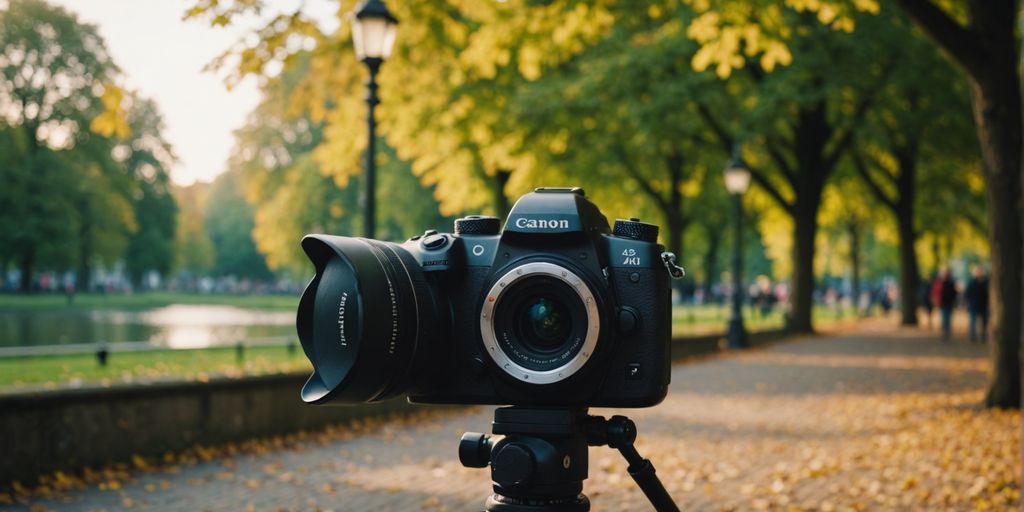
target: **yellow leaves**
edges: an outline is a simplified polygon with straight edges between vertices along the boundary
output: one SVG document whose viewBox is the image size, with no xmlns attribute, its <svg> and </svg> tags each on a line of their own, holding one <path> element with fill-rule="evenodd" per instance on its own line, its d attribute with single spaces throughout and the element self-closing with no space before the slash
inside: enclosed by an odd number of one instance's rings
<svg viewBox="0 0 1024 512">
<path fill-rule="evenodd" d="M 877 0 L 853 0 L 854 6 L 856 10 L 866 12 L 873 14 L 878 14 L 880 10 L 879 4 Z"/>
<path fill-rule="evenodd" d="M 128 138 L 131 134 L 131 129 L 128 122 L 125 101 L 125 90 L 113 84 L 102 84 L 103 93 L 100 98 L 104 111 L 93 119 L 90 124 L 90 131 L 106 137 L 116 136 L 122 139 Z"/>
<path fill-rule="evenodd" d="M 518 56 L 519 65 L 518 70 L 526 80 L 531 81 L 538 79 L 541 75 L 541 67 L 543 55 L 540 49 L 532 45 L 526 45 L 520 49 Z"/>
<path fill-rule="evenodd" d="M 136 469 L 141 470 L 149 469 L 149 465 L 145 459 L 136 453 L 131 459 L 132 464 Z"/>
<path fill-rule="evenodd" d="M 551 139 L 548 145 L 548 149 L 555 154 L 561 154 L 565 152 L 568 146 L 568 139 L 569 133 L 567 129 L 563 128 Z"/>
<path fill-rule="evenodd" d="M 691 23 L 687 30 L 687 35 L 696 41 L 703 43 L 717 38 L 719 34 L 719 25 L 720 21 L 718 13 L 714 11 L 709 11 L 695 18 Z"/>
<path fill-rule="evenodd" d="M 739 23 L 723 20 L 717 12 L 711 11 L 698 16 L 687 29 L 687 36 L 702 44 L 691 61 L 692 68 L 699 72 L 714 66 L 716 75 L 723 79 L 729 77 L 733 70 L 744 65 L 743 54 L 751 58 L 761 53 L 760 64 L 767 71 L 771 71 L 778 65 L 789 65 L 793 60 L 787 45 L 776 37 L 769 35 L 759 23 Z M 769 17 L 772 10 L 767 8 Z"/>
<path fill-rule="evenodd" d="M 729 77 L 733 69 L 737 69 L 743 65 L 744 61 L 739 52 L 742 28 L 728 27 L 721 31 L 720 37 L 703 45 L 697 52 L 692 60 L 692 66 L 697 71 L 703 71 L 714 63 L 716 75 L 723 79 Z"/>
<path fill-rule="evenodd" d="M 819 21 L 823 24 L 829 24 L 837 18 L 838 12 L 834 6 L 830 4 L 825 4 L 820 7 L 817 12 L 817 17 Z"/>
<path fill-rule="evenodd" d="M 778 65 L 786 66 L 792 63 L 792 55 L 787 45 L 778 41 L 771 41 L 765 47 L 764 52 L 760 60 L 761 66 L 767 71 L 771 71 Z"/>
<path fill-rule="evenodd" d="M 837 31 L 850 32 L 854 30 L 854 11 L 877 13 L 879 9 L 878 0 L 854 0 L 852 6 L 846 3 L 832 0 L 785 0 L 783 9 L 777 4 L 765 5 L 755 11 L 745 2 L 726 1 L 713 4 L 706 0 L 690 0 L 698 15 L 687 29 L 688 36 L 701 45 L 690 64 L 697 72 L 712 68 L 719 77 L 726 78 L 745 62 L 739 56 L 754 57 L 761 53 L 760 64 L 769 73 L 778 66 L 786 66 L 792 63 L 792 56 L 787 43 L 794 33 L 793 27 L 784 17 L 784 10 L 813 13 L 818 22 Z M 797 34 L 807 33 L 806 27 L 797 27 Z"/>
</svg>

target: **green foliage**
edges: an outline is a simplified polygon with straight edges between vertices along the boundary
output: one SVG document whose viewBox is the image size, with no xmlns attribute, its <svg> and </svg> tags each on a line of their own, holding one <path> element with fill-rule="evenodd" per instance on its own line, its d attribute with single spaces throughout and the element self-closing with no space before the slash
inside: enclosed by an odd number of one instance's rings
<svg viewBox="0 0 1024 512">
<path fill-rule="evenodd" d="M 177 206 L 170 191 L 169 167 L 176 159 L 170 146 L 162 137 L 163 121 L 156 105 L 151 101 L 133 95 L 126 116 L 130 132 L 130 137 L 119 139 L 112 152 L 122 159 L 120 163 L 133 179 L 134 187 L 131 197 L 137 228 L 129 239 L 127 248 L 123 255 L 129 275 L 134 283 L 138 285 L 144 272 L 152 270 L 164 275 L 169 273 L 173 265 Z"/>
<path fill-rule="evenodd" d="M 595 2 L 558 1 L 535 4 L 476 2 L 392 3 L 391 8 L 402 22 L 396 51 L 381 71 L 380 127 L 399 158 L 410 161 L 414 173 L 433 190 L 446 214 L 483 209 L 500 214 L 510 198 L 539 184 L 580 184 L 614 217 L 639 215 L 662 223 L 664 240 L 700 277 L 715 274 L 728 249 L 719 239 L 729 223 L 729 207 L 718 176 L 733 144 L 742 143 L 755 173 L 755 188 L 747 202 L 761 234 L 750 241 L 756 249 L 751 261 L 770 253 L 774 266 L 758 269 L 784 278 L 794 276 L 793 262 L 809 276 L 819 209 L 830 176 L 847 164 L 845 158 L 853 146 L 878 147 L 876 120 L 931 116 L 895 103 L 903 83 L 914 78 L 916 68 L 934 63 L 934 54 L 894 13 L 869 0 L 773 3 L 729 0 L 649 3 L 641 10 L 633 2 Z M 331 34 L 314 30 L 301 11 L 267 18 L 255 37 L 230 49 L 219 62 L 235 79 L 252 74 L 288 83 L 268 96 L 267 107 L 276 112 L 302 113 L 322 137 L 302 151 L 340 186 L 357 185 L 364 140 L 351 134 L 363 120 L 362 68 L 351 52 L 347 22 Z M 251 178 L 281 196 L 257 210 L 257 240 L 273 238 L 273 230 L 299 228 L 288 206 L 314 183 L 271 172 Z M 258 13 L 265 5 L 258 2 L 199 2 L 188 14 L 220 26 L 241 14 Z M 794 258 L 796 232 L 811 236 L 811 249 Z M 945 68 L 933 67 L 929 88 L 943 89 Z M 935 155 L 948 155 L 939 138 L 928 142 Z M 943 115 L 962 125 L 961 112 L 949 109 Z M 262 232 L 260 219 L 281 221 Z M 352 5 L 341 1 L 338 12 L 343 15 Z M 287 71 L 277 77 L 267 71 L 280 67 Z M 343 214 L 353 197 L 336 206 Z M 316 211 L 331 210 L 325 201 Z M 976 155 L 961 153 L 968 162 Z M 301 224 L 316 225 L 314 217 Z"/>
<path fill-rule="evenodd" d="M 0 121 L 0 142 L 4 147 L 5 164 L 0 169 L 5 207 L 0 219 L 0 259 L 16 262 L 22 272 L 22 289 L 27 289 L 34 270 L 77 268 L 80 288 L 87 288 L 91 267 L 97 263 L 112 264 L 126 256 L 133 276 L 150 267 L 165 272 L 168 251 L 159 245 L 173 234 L 173 225 L 160 220 L 173 216 L 173 204 L 166 190 L 166 167 L 170 152 L 160 134 L 160 118 L 154 104 L 116 86 L 118 72 L 94 26 L 81 24 L 73 14 L 38 0 L 14 0 L 0 14 L 0 103 L 4 109 Z"/>
<path fill-rule="evenodd" d="M 186 187 L 177 187 L 173 189 L 178 209 L 176 224 L 175 251 L 175 257 L 174 268 L 190 277 L 197 277 L 207 274 L 212 268 L 215 261 L 215 248 L 204 228 L 204 210 L 206 206 L 209 194 L 209 184 L 197 183 Z"/>
<path fill-rule="evenodd" d="M 256 279 L 269 279 L 271 275 L 263 257 L 256 249 L 252 236 L 254 221 L 252 207 L 244 200 L 236 172 L 228 172 L 219 176 L 211 186 L 210 194 L 204 213 L 204 227 L 214 248 L 215 256 L 212 273 L 218 276 L 233 276 Z"/>
</svg>

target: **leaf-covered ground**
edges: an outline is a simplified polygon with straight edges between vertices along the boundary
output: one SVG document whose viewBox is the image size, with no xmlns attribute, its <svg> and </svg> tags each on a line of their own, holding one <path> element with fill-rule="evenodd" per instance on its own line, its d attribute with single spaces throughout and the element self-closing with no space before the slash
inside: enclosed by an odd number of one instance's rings
<svg viewBox="0 0 1024 512">
<path fill-rule="evenodd" d="M 944 344 L 925 332 L 884 330 L 827 338 L 809 338 L 764 349 L 675 366 L 670 397 L 658 407 L 628 412 L 640 426 L 639 452 L 653 460 L 670 493 L 684 510 L 1014 510 L 1020 508 L 1020 412 L 979 409 L 986 377 L 985 348 L 960 341 Z M 143 460 L 74 477 L 56 474 L 37 487 L 23 486 L 0 500 L 15 509 L 119 510 L 128 508 L 169 510 L 477 510 L 490 490 L 487 471 L 461 468 L 455 455 L 459 435 L 465 430 L 487 431 L 492 410 L 483 408 L 452 413 L 431 411 L 391 421 L 374 421 L 317 432 L 214 448 L 201 447 L 157 461 Z M 596 510 L 648 510 L 645 499 L 625 472 L 624 461 L 608 448 L 591 448 L 590 477 L 585 488 Z"/>
</svg>

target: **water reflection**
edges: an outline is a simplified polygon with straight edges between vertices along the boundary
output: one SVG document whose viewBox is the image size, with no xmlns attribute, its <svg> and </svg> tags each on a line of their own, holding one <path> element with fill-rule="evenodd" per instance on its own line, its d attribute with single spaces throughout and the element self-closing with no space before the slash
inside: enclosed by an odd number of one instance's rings
<svg viewBox="0 0 1024 512">
<path fill-rule="evenodd" d="M 232 344 L 240 340 L 294 335 L 294 313 L 289 311 L 273 311 L 248 309 L 222 305 L 171 305 L 150 310 L 132 311 L 110 310 L 32 311 L 0 312 L 0 346 L 18 346 L 105 342 L 148 342 L 173 348 L 191 348 Z"/>
</svg>

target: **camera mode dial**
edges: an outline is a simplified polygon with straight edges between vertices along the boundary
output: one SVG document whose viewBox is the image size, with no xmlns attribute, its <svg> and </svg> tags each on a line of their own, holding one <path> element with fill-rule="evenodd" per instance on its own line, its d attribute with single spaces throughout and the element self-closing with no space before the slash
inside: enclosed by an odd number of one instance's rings
<svg viewBox="0 0 1024 512">
<path fill-rule="evenodd" d="M 613 235 L 620 237 L 643 241 L 651 243 L 656 243 L 659 232 L 659 226 L 641 222 L 636 218 L 632 218 L 628 220 L 618 219 L 614 223 Z"/>
<path fill-rule="evenodd" d="M 500 233 L 500 221 L 497 217 L 489 216 L 472 215 L 466 217 L 460 218 L 455 221 L 455 233 L 462 235 L 496 235 Z"/>
</svg>

